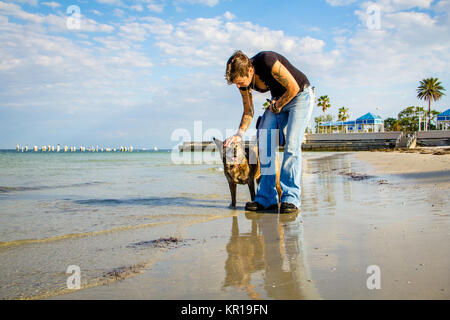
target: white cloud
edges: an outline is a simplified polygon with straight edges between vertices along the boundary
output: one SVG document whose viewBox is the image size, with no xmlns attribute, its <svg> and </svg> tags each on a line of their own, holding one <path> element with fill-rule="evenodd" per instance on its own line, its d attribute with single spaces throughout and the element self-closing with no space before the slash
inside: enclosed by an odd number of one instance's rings
<svg viewBox="0 0 450 320">
<path fill-rule="evenodd" d="M 36 24 L 42 27 L 48 26 L 49 29 L 54 32 L 66 32 L 70 31 L 67 27 L 67 18 L 66 16 L 50 14 L 48 15 L 29 13 L 25 11 L 19 6 L 15 4 L 9 3 L 5 3 L 0 1 L 0 14 L 2 14 L 20 19 L 26 22 Z M 105 24 L 101 24 L 92 19 L 90 19 L 82 15 L 81 16 L 81 29 L 76 31 L 91 32 L 106 32 L 108 33 L 113 31 L 114 27 Z"/>
<path fill-rule="evenodd" d="M 34 60 L 37 65 L 39 65 L 47 67 L 52 66 L 57 66 L 63 62 L 64 58 L 60 56 L 51 56 L 41 55 L 37 55 Z"/>
<path fill-rule="evenodd" d="M 142 5 L 138 4 L 130 6 L 130 9 L 140 12 L 142 12 L 144 10 Z"/>
<path fill-rule="evenodd" d="M 357 0 L 326 0 L 326 2 L 332 6 L 343 6 L 348 5 L 355 2 Z"/>
<path fill-rule="evenodd" d="M 2 61 L 1 60 L 0 67 L 0 71 L 5 71 L 11 69 L 15 67 L 21 63 L 21 60 L 19 59 L 12 58 L 10 59 L 6 59 Z"/>
<path fill-rule="evenodd" d="M 119 30 L 119 35 L 126 39 L 130 40 L 139 41 L 143 41 L 147 38 L 148 32 L 147 28 L 143 24 L 135 23 L 128 23 L 128 24 L 120 26 Z"/>
<path fill-rule="evenodd" d="M 130 9 L 135 11 L 142 12 L 144 11 L 144 7 L 148 9 L 151 12 L 162 13 L 164 10 L 165 4 L 165 0 L 134 0 L 135 4 L 129 6 Z"/>
<path fill-rule="evenodd" d="M 123 2 L 120 0 L 94 0 L 97 2 L 101 4 L 113 5 L 118 6 L 125 6 Z"/>
<path fill-rule="evenodd" d="M 207 18 L 189 19 L 173 25 L 165 23 L 161 20 L 147 20 L 146 24 L 136 23 L 123 27 L 121 31 L 126 32 L 133 38 L 141 41 L 152 33 L 156 40 L 156 46 L 162 51 L 167 63 L 185 66 L 222 67 L 227 58 L 237 49 L 241 49 L 249 55 L 251 55 L 263 50 L 275 50 L 280 52 L 295 61 L 302 61 L 302 64 L 313 64 L 325 67 L 333 63 L 336 51 L 328 55 L 323 52 L 325 41 L 307 36 L 301 38 L 287 35 L 281 31 L 273 30 L 247 22 L 234 21 L 234 15 L 227 11 L 224 15 L 213 18 Z M 161 26 L 166 26 L 165 32 L 161 34 Z"/>
<path fill-rule="evenodd" d="M 364 85 L 371 83 L 375 85 L 383 85 L 405 83 L 429 73 L 440 72 L 450 69 L 450 25 L 448 21 L 448 12 L 444 15 L 434 16 L 424 12 L 418 12 L 410 9 L 417 7 L 429 8 L 431 1 L 425 0 L 401 1 L 391 1 L 382 0 L 375 2 L 366 2 L 361 5 L 361 9 L 355 12 L 361 23 L 360 27 L 351 37 L 347 37 L 346 44 L 340 43 L 340 48 L 343 59 L 338 68 L 339 74 L 332 71 L 328 73 L 331 82 L 339 77 L 338 85 L 350 85 L 354 83 Z M 370 5 L 379 5 L 382 9 L 380 30 L 370 30 L 366 27 L 367 15 L 365 9 Z M 352 78 L 338 75 L 352 75 Z"/>
<path fill-rule="evenodd" d="M 425 28 L 423 29 L 432 28 L 436 24 L 436 20 L 427 14 L 426 13 L 418 12 L 410 11 L 412 12 L 403 12 L 389 13 L 383 16 L 383 26 L 387 28 L 393 29 L 397 28 L 399 29 L 406 30 L 409 28 Z"/>
<path fill-rule="evenodd" d="M 432 4 L 433 0 L 377 0 L 373 1 L 366 1 L 360 6 L 364 9 L 371 5 L 375 5 L 379 7 L 384 12 L 393 12 L 413 9 L 414 8 L 426 9 L 430 8 L 431 4 Z"/>
<path fill-rule="evenodd" d="M 163 12 L 164 8 L 164 4 L 159 4 L 151 3 L 153 4 L 148 4 L 147 7 L 149 11 L 154 12 L 160 13 Z"/>
<path fill-rule="evenodd" d="M 231 13 L 232 12 L 226 11 L 223 16 L 226 20 L 232 20 L 236 18 L 236 16 Z"/>
<path fill-rule="evenodd" d="M 450 0 L 439 0 L 434 6 L 434 10 L 439 11 L 437 12 L 442 12 L 446 13 L 450 12 Z"/>
<path fill-rule="evenodd" d="M 60 3 L 54 2 L 41 2 L 42 5 L 48 6 L 54 9 L 60 7 L 61 5 Z"/>
<path fill-rule="evenodd" d="M 54 15 L 44 15 L 28 14 L 15 6 L 5 7 L 0 1 L 0 88 L 0 99 L 2 108 L 34 108 L 55 109 L 60 113 L 64 111 L 70 114 L 112 112 L 132 107 L 140 101 L 132 98 L 138 91 L 148 96 L 149 84 L 140 81 L 142 77 L 147 77 L 151 72 L 153 64 L 147 55 L 120 38 L 109 36 L 104 38 L 98 37 L 96 41 L 82 40 L 78 41 L 67 38 L 62 35 L 51 35 L 46 32 L 52 28 L 59 30 L 65 22 L 64 18 Z M 20 24 L 5 20 L 4 14 L 13 15 L 31 23 Z M 86 18 L 85 29 L 99 31 L 99 24 Z"/>
<path fill-rule="evenodd" d="M 309 53 L 315 53 L 319 52 L 320 53 L 325 45 L 325 42 L 322 40 L 312 38 L 308 36 L 305 36 L 307 37 L 303 37 L 300 41 L 299 46 L 301 48 L 302 52 Z M 291 46 L 293 47 L 295 46 L 295 42 L 291 40 Z"/>
<path fill-rule="evenodd" d="M 220 1 L 218 0 L 174 0 L 173 3 L 175 5 L 176 9 L 178 12 L 182 12 L 184 10 L 179 6 L 186 3 L 188 4 L 195 5 L 202 5 L 212 7 L 216 6 Z"/>
<path fill-rule="evenodd" d="M 113 14 L 118 17 L 120 17 L 124 16 L 125 12 L 125 11 L 118 8 L 116 8 L 113 10 Z"/>
<path fill-rule="evenodd" d="M 99 16 L 103 16 L 103 12 L 102 14 L 100 11 L 93 9 L 94 10 L 90 10 L 90 12 L 94 13 L 94 14 Z"/>
<path fill-rule="evenodd" d="M 37 6 L 38 2 L 38 0 L 15 0 L 15 2 L 22 3 L 31 4 L 29 5 Z"/>
<path fill-rule="evenodd" d="M 208 6 L 213 7 L 219 3 L 219 0 L 184 0 L 192 4 L 200 4 Z"/>
<path fill-rule="evenodd" d="M 172 25 L 159 18 L 153 17 L 145 17 L 140 19 L 141 22 L 130 22 L 120 26 L 119 31 L 119 36 L 123 37 L 124 39 L 136 41 L 143 41 L 147 39 L 153 35 L 161 35 L 159 36 L 167 35 L 171 33 L 173 29 Z"/>
<path fill-rule="evenodd" d="M 319 90 L 327 87 L 329 92 L 321 92 L 334 97 L 334 104 L 344 104 L 357 114 L 361 114 L 366 110 L 373 110 L 377 107 L 382 107 L 382 116 L 394 116 L 402 109 L 410 105 L 422 105 L 416 98 L 415 89 L 422 78 L 433 76 L 444 80 L 449 79 L 450 61 L 450 30 L 449 11 L 437 11 L 445 6 L 445 3 L 438 3 L 430 7 L 431 1 L 381 1 L 365 2 L 355 13 L 361 23 L 355 31 L 338 34 L 335 40 L 335 48 L 340 51 L 334 62 L 319 78 Z M 381 7 L 381 28 L 377 30 L 368 30 L 366 23 L 367 19 L 366 8 L 370 5 L 377 5 Z M 436 10 L 435 12 L 419 11 L 418 7 Z"/>
<path fill-rule="evenodd" d="M 43 15 L 35 14 L 31 14 L 22 10 L 20 6 L 12 3 L 8 3 L 2 2 L 0 0 L 0 13 L 7 15 L 10 15 L 23 20 L 36 23 L 41 23 L 45 20 L 42 16 Z"/>
</svg>

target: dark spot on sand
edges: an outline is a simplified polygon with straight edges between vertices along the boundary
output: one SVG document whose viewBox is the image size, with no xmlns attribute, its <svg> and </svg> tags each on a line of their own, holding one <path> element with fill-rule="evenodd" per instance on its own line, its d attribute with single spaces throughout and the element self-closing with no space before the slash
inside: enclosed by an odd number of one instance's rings
<svg viewBox="0 0 450 320">
<path fill-rule="evenodd" d="M 450 154 L 450 150 L 448 149 L 444 150 L 435 151 L 433 154 L 434 155 L 443 155 Z"/>
<path fill-rule="evenodd" d="M 372 152 L 389 152 L 410 153 L 428 154 L 439 155 L 443 155 L 450 154 L 450 148 L 448 147 L 418 147 L 414 148 L 394 148 L 396 149 L 390 148 L 382 148 L 378 149 L 370 150 Z"/>
<path fill-rule="evenodd" d="M 115 268 L 112 270 L 108 272 L 102 277 L 107 278 L 108 278 L 120 281 L 132 275 L 140 273 L 144 267 L 144 265 L 142 264 L 137 264 L 139 265 L 126 266 Z"/>
<path fill-rule="evenodd" d="M 186 245 L 188 241 L 193 240 L 195 239 L 181 239 L 174 237 L 171 237 L 167 238 L 161 238 L 154 240 L 146 241 L 142 241 L 128 245 L 127 247 L 132 248 L 138 249 L 151 248 L 166 248 L 171 249 Z"/>
<path fill-rule="evenodd" d="M 353 172 L 348 172 L 340 171 L 339 174 L 346 176 L 353 180 L 358 181 L 369 179 L 373 178 L 374 177 L 366 174 L 365 174 Z"/>
</svg>

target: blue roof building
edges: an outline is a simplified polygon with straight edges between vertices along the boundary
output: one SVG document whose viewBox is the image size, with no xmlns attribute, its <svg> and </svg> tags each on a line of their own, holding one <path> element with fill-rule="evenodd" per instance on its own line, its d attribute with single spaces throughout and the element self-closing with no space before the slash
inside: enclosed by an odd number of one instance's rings
<svg viewBox="0 0 450 320">
<path fill-rule="evenodd" d="M 439 131 L 439 129 L 444 130 L 449 130 L 450 126 L 450 109 L 447 110 L 441 113 L 437 116 L 436 127 Z"/>
<path fill-rule="evenodd" d="M 370 112 L 354 120 L 347 121 L 327 122 L 323 122 L 319 124 L 319 133 L 341 133 L 364 132 L 384 132 L 384 122 L 380 116 L 376 116 Z"/>
<path fill-rule="evenodd" d="M 366 114 L 358 118 L 356 121 L 357 124 L 383 124 L 383 122 L 382 118 L 373 114 L 369 112 L 369 113 Z"/>
</svg>

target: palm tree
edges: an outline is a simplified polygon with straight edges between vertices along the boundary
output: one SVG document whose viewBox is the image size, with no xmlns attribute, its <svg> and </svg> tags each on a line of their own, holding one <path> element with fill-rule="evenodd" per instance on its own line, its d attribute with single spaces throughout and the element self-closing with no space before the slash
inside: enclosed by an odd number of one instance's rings
<svg viewBox="0 0 450 320">
<path fill-rule="evenodd" d="M 393 131 L 402 131 L 402 128 L 400 124 L 399 120 L 396 120 L 393 125 Z"/>
<path fill-rule="evenodd" d="M 318 107 L 322 107 L 322 111 L 323 111 L 325 117 L 325 113 L 327 109 L 331 107 L 330 100 L 328 96 L 326 95 L 319 97 L 317 105 Z"/>
<path fill-rule="evenodd" d="M 314 120 L 316 124 L 316 133 L 319 133 L 319 124 L 323 122 L 329 122 L 333 121 L 333 116 L 329 114 L 325 116 L 321 116 L 323 115 L 314 118 Z"/>
<path fill-rule="evenodd" d="M 441 91 L 445 91 L 440 82 L 438 78 L 429 78 L 421 80 L 417 89 L 417 97 L 422 100 L 428 101 L 428 128 L 430 128 L 431 114 L 431 100 L 437 101 L 445 94 Z"/>
<path fill-rule="evenodd" d="M 316 126 L 315 127 L 316 133 L 319 133 L 319 124 L 323 121 L 323 117 L 321 116 L 317 116 L 319 117 L 315 117 L 314 120 Z"/>
<path fill-rule="evenodd" d="M 347 120 L 349 116 L 348 112 L 348 108 L 345 108 L 344 106 L 340 108 L 339 107 L 338 114 L 338 121 L 345 121 Z"/>
</svg>

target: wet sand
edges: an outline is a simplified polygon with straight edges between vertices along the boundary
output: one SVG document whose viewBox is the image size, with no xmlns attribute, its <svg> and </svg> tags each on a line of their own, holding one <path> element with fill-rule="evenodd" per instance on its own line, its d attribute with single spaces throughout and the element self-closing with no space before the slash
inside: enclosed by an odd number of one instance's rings
<svg viewBox="0 0 450 320">
<path fill-rule="evenodd" d="M 178 241 L 168 241 L 169 245 L 160 249 L 162 253 L 137 273 L 109 283 L 56 296 L 51 299 L 193 299 L 198 300 L 221 299 L 450 299 L 450 259 L 448 249 L 450 237 L 448 184 L 449 170 L 447 156 L 434 156 L 421 154 L 365 153 L 338 153 L 326 156 L 320 155 L 304 161 L 303 172 L 301 214 L 295 215 L 245 212 L 243 208 L 248 191 L 243 187 L 237 189 L 242 195 L 236 209 L 229 209 L 229 214 L 185 224 L 175 232 L 161 234 L 165 239 L 176 238 Z M 380 269 L 380 289 L 369 289 L 367 283 L 369 277 L 368 268 L 375 265 Z"/>
</svg>

